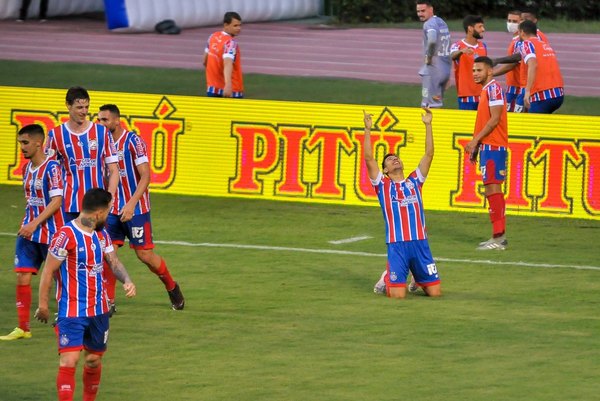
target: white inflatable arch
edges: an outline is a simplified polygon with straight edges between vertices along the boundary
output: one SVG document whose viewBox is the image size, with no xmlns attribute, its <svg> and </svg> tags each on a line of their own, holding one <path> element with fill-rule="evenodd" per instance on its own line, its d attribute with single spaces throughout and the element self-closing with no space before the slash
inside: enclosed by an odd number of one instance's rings
<svg viewBox="0 0 600 401">
<path fill-rule="evenodd" d="M 47 17 L 54 17 L 64 15 L 70 15 L 94 12 L 100 12 L 104 10 L 104 0 L 49 0 Z M 17 19 L 21 5 L 21 0 L 0 0 L 0 19 L 5 19 L 10 18 Z M 37 18 L 39 10 L 40 0 L 32 0 L 28 10 L 28 18 Z"/>
<path fill-rule="evenodd" d="M 244 22 L 249 22 L 301 18 L 317 16 L 320 11 L 322 0 L 105 0 L 105 12 L 109 30 L 131 32 L 152 31 L 157 23 L 166 19 L 174 20 L 177 25 L 182 28 L 217 25 L 222 24 L 224 12 L 235 11 L 240 14 Z"/>
</svg>

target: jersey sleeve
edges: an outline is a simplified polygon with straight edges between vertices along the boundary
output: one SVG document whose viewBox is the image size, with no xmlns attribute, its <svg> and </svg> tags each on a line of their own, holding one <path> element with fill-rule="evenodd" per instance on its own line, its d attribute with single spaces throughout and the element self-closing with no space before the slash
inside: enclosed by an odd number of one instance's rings
<svg viewBox="0 0 600 401">
<path fill-rule="evenodd" d="M 527 63 L 528 60 L 532 58 L 536 58 L 535 49 L 533 43 L 529 41 L 523 41 L 520 47 L 519 48 L 520 53 L 524 63 Z"/>
<path fill-rule="evenodd" d="M 505 103 L 503 90 L 502 90 L 501 86 L 496 83 L 493 83 L 486 88 L 489 101 L 489 107 L 498 106 L 504 106 Z"/>
<path fill-rule="evenodd" d="M 58 163 L 54 161 L 50 161 L 48 166 L 47 173 L 47 178 L 49 186 L 49 193 L 50 197 L 63 196 L 63 185 L 62 174 L 61 169 Z"/>
<path fill-rule="evenodd" d="M 458 42 L 453 43 L 450 49 L 450 53 L 453 53 L 457 51 L 461 50 L 460 41 L 456 41 Z"/>
<path fill-rule="evenodd" d="M 105 145 L 104 150 L 105 162 L 106 164 L 117 163 L 118 161 L 118 154 L 114 142 L 113 138 L 108 129 L 105 129 Z"/>
<path fill-rule="evenodd" d="M 114 247 L 109 234 L 108 233 L 106 229 L 102 229 L 101 234 L 102 240 L 106 241 L 105 242 L 105 246 L 103 252 L 106 254 L 112 253 L 114 251 Z"/>
<path fill-rule="evenodd" d="M 224 46 L 223 56 L 224 60 L 226 58 L 235 59 L 237 52 L 238 46 L 236 41 L 232 39 L 227 42 L 226 42 Z"/>
<path fill-rule="evenodd" d="M 47 156 L 51 157 L 55 157 L 57 148 L 55 137 L 55 129 L 53 129 L 48 132 L 45 144 L 44 145 L 44 152 Z"/>
<path fill-rule="evenodd" d="M 73 246 L 72 245 L 74 242 L 73 238 L 69 235 L 68 231 L 62 228 L 53 236 L 48 252 L 57 259 L 62 261 L 66 259 L 68 255 L 69 251 Z"/>
<path fill-rule="evenodd" d="M 379 186 L 383 178 L 384 177 L 382 172 L 380 170 L 379 173 L 375 180 L 371 179 L 370 180 L 372 185 L 375 187 Z"/>
<path fill-rule="evenodd" d="M 135 165 L 137 166 L 141 164 L 149 162 L 146 145 L 142 138 L 135 134 L 131 135 L 130 150 L 134 158 Z"/>
</svg>

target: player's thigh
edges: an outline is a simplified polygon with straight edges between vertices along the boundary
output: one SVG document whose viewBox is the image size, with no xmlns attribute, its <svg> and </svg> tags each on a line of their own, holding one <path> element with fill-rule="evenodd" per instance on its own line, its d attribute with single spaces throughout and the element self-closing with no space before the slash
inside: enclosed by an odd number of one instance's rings
<svg viewBox="0 0 600 401">
<path fill-rule="evenodd" d="M 506 178 L 507 170 L 507 153 L 506 149 L 489 149 L 484 145 L 480 152 L 480 168 L 482 175 L 482 180 L 484 184 L 496 184 L 503 183 Z"/>
<path fill-rule="evenodd" d="M 410 245 L 412 248 L 413 257 L 411 261 L 410 269 L 414 277 L 416 283 L 422 286 L 431 286 L 440 283 L 440 277 L 427 240 L 419 240 L 417 241 L 410 241 Z"/>
<path fill-rule="evenodd" d="M 406 245 L 405 242 L 396 242 L 388 244 L 387 248 L 388 266 L 388 272 L 387 279 L 390 287 L 403 287 L 406 285 L 406 281 L 409 270 L 409 256 L 405 250 Z"/>
<path fill-rule="evenodd" d="M 138 215 L 134 215 L 132 219 L 125 224 L 128 232 L 128 237 L 130 242 L 130 246 L 135 249 L 150 249 L 154 248 L 151 219 L 150 212 Z"/>
<path fill-rule="evenodd" d="M 84 318 L 74 317 L 58 317 L 55 328 L 58 340 L 58 350 L 60 354 L 72 352 L 80 352 L 83 348 L 83 344 L 84 334 L 87 327 L 87 323 Z"/>
<path fill-rule="evenodd" d="M 124 244 L 125 238 L 127 235 L 127 228 L 125 224 L 120 221 L 120 216 L 115 214 L 109 214 L 107 219 L 106 228 L 110 236 L 112 242 L 116 245 L 120 246 Z"/>
<path fill-rule="evenodd" d="M 88 325 L 83 338 L 83 343 L 84 347 L 87 352 L 100 355 L 106 350 L 108 341 L 109 331 L 109 315 L 108 313 L 88 318 Z"/>
</svg>

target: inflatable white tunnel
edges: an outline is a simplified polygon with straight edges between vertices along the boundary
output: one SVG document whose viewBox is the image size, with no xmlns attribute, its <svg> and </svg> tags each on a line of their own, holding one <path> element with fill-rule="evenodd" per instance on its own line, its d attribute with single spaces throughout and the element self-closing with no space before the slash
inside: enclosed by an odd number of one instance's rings
<svg viewBox="0 0 600 401">
<path fill-rule="evenodd" d="M 73 15 L 94 12 L 100 12 L 104 10 L 104 0 L 49 0 L 47 16 L 52 17 L 67 15 Z M 19 11 L 21 7 L 21 0 L 0 0 L 0 19 L 4 19 L 11 18 L 16 19 L 19 15 Z M 32 0 L 28 10 L 28 18 L 36 19 L 38 16 L 40 0 Z"/>
<path fill-rule="evenodd" d="M 223 14 L 228 11 L 236 11 L 242 18 L 243 22 L 249 22 L 303 18 L 317 16 L 321 10 L 322 0 L 104 0 L 107 25 L 110 30 L 121 32 L 135 32 L 152 31 L 157 23 L 167 19 L 174 20 L 177 25 L 182 28 L 219 25 L 223 23 Z"/>
</svg>

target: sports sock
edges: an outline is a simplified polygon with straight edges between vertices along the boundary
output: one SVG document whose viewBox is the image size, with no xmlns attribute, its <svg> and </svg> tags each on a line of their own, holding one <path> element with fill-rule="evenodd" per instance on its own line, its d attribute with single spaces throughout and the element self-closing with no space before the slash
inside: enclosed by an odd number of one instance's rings
<svg viewBox="0 0 600 401">
<path fill-rule="evenodd" d="M 23 331 L 30 332 L 30 310 L 32 298 L 32 291 L 30 285 L 16 285 L 16 304 L 19 326 Z"/>
<path fill-rule="evenodd" d="M 162 257 L 160 257 L 161 263 L 157 269 L 150 266 L 148 267 L 152 272 L 158 276 L 158 277 L 163 283 L 167 291 L 170 291 L 174 289 L 176 284 L 171 275 L 166 265 L 166 263 Z"/>
<path fill-rule="evenodd" d="M 56 384 L 57 384 L 58 400 L 61 401 L 72 401 L 73 399 L 75 387 L 75 376 L 76 368 L 64 367 L 59 367 Z"/>
<path fill-rule="evenodd" d="M 495 238 L 502 236 L 505 232 L 506 219 L 505 218 L 505 201 L 503 193 L 494 193 L 487 197 L 489 206 L 489 210 L 490 220 L 492 224 L 493 236 Z"/>
<path fill-rule="evenodd" d="M 83 371 L 83 387 L 84 385 L 83 401 L 94 401 L 96 397 L 98 390 L 101 378 L 102 365 L 100 364 L 95 368 L 91 368 L 87 366 L 84 366 Z"/>
<path fill-rule="evenodd" d="M 107 293 L 109 299 L 111 303 L 115 303 L 115 296 L 116 278 L 112 270 L 106 261 L 104 263 L 103 271 L 104 275 L 104 283 Z"/>
</svg>

